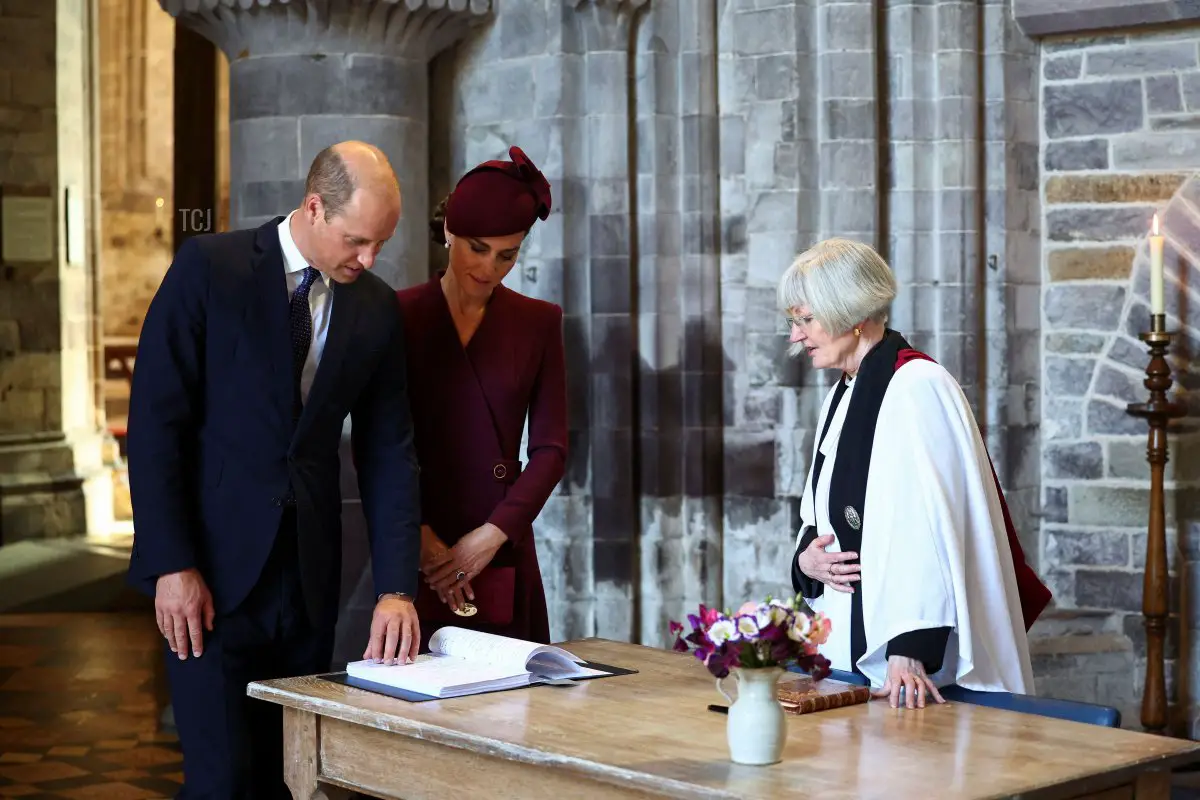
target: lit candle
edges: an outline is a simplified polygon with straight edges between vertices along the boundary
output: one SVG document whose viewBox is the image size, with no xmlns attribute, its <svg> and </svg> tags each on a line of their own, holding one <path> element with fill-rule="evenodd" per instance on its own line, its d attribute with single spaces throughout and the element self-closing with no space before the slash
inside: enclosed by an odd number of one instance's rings
<svg viewBox="0 0 1200 800">
<path fill-rule="evenodd" d="M 1164 314 L 1163 273 L 1163 260 L 1164 238 L 1160 233 L 1158 214 L 1153 215 L 1152 230 L 1149 240 L 1150 250 L 1150 268 L 1151 286 L 1150 290 L 1151 308 L 1151 314 Z"/>
</svg>

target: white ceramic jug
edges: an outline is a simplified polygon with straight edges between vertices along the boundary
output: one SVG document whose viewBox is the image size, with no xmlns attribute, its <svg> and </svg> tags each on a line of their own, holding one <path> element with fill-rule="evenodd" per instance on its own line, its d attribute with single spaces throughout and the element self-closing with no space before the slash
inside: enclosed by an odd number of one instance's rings
<svg viewBox="0 0 1200 800">
<path fill-rule="evenodd" d="M 780 762 L 787 735 L 785 713 L 778 700 L 776 685 L 784 671 L 781 667 L 749 668 L 737 667 L 732 672 L 737 678 L 737 700 L 732 699 L 722 686 L 722 678 L 716 681 L 717 689 L 730 703 L 727 725 L 727 736 L 732 762 L 749 765 L 768 765 Z"/>
</svg>

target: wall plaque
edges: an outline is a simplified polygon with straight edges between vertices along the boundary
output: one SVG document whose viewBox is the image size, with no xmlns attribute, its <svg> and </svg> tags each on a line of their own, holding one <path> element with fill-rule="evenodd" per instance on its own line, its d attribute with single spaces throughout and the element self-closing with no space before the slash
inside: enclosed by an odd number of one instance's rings
<svg viewBox="0 0 1200 800">
<path fill-rule="evenodd" d="M 17 195 L 6 192 L 0 198 L 0 261 L 5 263 L 28 262 L 48 262 L 54 258 L 55 224 L 54 197 Z"/>
</svg>

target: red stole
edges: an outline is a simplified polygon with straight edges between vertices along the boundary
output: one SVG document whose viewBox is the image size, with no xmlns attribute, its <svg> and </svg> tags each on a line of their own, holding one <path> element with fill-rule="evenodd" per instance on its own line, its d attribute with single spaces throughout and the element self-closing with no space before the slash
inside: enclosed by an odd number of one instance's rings
<svg viewBox="0 0 1200 800">
<path fill-rule="evenodd" d="M 1027 631 L 1049 604 L 1053 595 L 1027 563 L 1019 540 L 1012 522 L 1004 494 L 989 455 L 989 461 L 1002 509 L 1008 539 L 1013 560 L 1020 604 L 1022 609 L 1025 627 Z M 931 357 L 914 349 L 906 348 L 899 351 L 895 364 L 896 371 L 910 361 L 920 359 L 935 361 Z"/>
</svg>

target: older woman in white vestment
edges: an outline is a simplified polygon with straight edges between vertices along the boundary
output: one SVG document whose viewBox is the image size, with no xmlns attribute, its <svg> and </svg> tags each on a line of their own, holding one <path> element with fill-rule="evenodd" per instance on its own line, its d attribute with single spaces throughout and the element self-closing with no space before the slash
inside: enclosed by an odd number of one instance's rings
<svg viewBox="0 0 1200 800">
<path fill-rule="evenodd" d="M 923 707 L 928 696 L 943 702 L 939 689 L 953 683 L 972 690 L 1032 693 L 1033 687 L 1026 631 L 1050 600 L 1050 593 L 1025 562 L 992 466 L 968 402 L 953 376 L 886 326 L 887 311 L 897 291 L 889 265 L 868 245 L 835 238 L 816 245 L 798 257 L 779 282 L 779 302 L 788 317 L 793 356 L 807 355 L 814 366 L 840 373 L 820 412 L 816 446 L 801 506 L 802 524 L 792 565 L 793 589 L 832 620 L 832 635 L 822 650 L 834 668 L 859 673 L 896 708 L 902 693 L 908 708 Z"/>
</svg>

